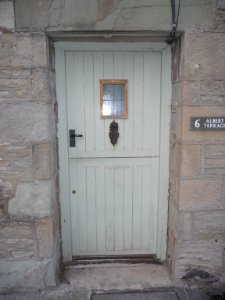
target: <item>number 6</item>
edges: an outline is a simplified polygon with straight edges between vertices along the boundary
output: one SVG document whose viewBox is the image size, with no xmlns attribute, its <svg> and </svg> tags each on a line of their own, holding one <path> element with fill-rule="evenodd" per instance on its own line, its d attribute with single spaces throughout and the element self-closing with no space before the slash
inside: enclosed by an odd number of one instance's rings
<svg viewBox="0 0 225 300">
<path fill-rule="evenodd" d="M 200 126 L 200 119 L 197 119 L 194 124 L 195 128 L 199 128 Z"/>
</svg>

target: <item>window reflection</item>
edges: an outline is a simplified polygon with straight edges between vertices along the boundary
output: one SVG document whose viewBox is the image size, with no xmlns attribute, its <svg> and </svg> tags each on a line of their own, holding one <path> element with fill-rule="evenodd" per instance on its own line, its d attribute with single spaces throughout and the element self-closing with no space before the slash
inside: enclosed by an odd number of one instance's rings
<svg viewBox="0 0 225 300">
<path fill-rule="evenodd" d="M 101 97 L 100 101 L 101 105 L 101 117 L 119 117 L 126 118 L 127 116 L 127 80 L 100 80 L 101 93 Z"/>
</svg>

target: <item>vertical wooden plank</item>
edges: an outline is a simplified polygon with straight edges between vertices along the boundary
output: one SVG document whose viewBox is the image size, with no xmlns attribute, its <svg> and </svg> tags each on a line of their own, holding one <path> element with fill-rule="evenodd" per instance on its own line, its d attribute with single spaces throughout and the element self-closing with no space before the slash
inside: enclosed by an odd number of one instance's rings
<svg viewBox="0 0 225 300">
<path fill-rule="evenodd" d="M 106 232 L 105 230 L 106 226 L 106 222 L 105 221 L 106 215 L 105 188 L 105 170 L 103 166 L 100 166 L 96 168 L 96 205 L 97 217 L 96 215 L 97 221 L 97 250 L 103 253 L 106 249 L 106 243 L 105 236 Z"/>
<path fill-rule="evenodd" d="M 97 238 L 96 229 L 96 221 L 97 217 L 96 206 L 96 197 L 95 199 L 96 193 L 95 189 L 96 185 L 96 182 L 95 177 L 96 179 L 95 168 L 97 167 L 88 167 L 87 165 L 87 175 L 86 179 L 87 191 L 87 226 L 88 234 L 87 232 L 88 248 L 88 253 L 95 252 L 97 248 L 96 245 L 97 241 L 96 236 Z"/>
<path fill-rule="evenodd" d="M 106 229 L 106 250 L 115 250 L 115 232 L 114 227 L 115 223 L 114 198 L 114 192 L 115 194 L 114 187 L 115 183 L 114 178 L 114 171 L 113 167 L 106 167 L 105 172 L 105 184 L 104 189 L 105 187 L 105 193 L 106 205 L 105 203 L 106 211 L 106 216 L 105 214 L 106 220 L 105 219 Z"/>
<path fill-rule="evenodd" d="M 103 54 L 101 53 L 94 53 L 94 100 L 95 104 L 94 108 L 95 116 L 95 149 L 98 150 L 104 150 L 104 120 L 100 119 L 100 87 L 99 80 L 104 78 L 103 77 Z"/>
<path fill-rule="evenodd" d="M 87 223 L 87 200 L 86 173 L 86 167 L 81 164 L 78 163 L 77 167 L 78 169 L 77 180 L 78 178 L 78 185 L 77 192 L 78 196 L 79 216 L 79 237 L 80 253 L 82 256 L 82 252 L 87 252 L 88 249 L 87 244 L 87 234 L 88 230 Z"/>
<path fill-rule="evenodd" d="M 133 63 L 134 54 L 132 53 L 125 53 L 124 56 L 124 79 L 128 79 L 128 119 L 124 120 L 124 127 L 123 140 L 124 140 L 123 144 L 124 150 L 133 150 L 133 122 L 134 108 L 133 110 L 134 105 L 133 101 L 134 101 L 133 93 L 134 87 L 134 74 L 133 70 L 134 64 Z"/>
<path fill-rule="evenodd" d="M 79 255 L 79 213 L 78 196 L 77 192 L 78 188 L 77 183 L 78 183 L 77 176 L 77 169 L 76 160 L 72 159 L 69 160 L 70 172 L 70 182 L 71 208 L 71 212 L 70 212 L 72 217 L 71 219 L 72 239 L 72 243 L 73 255 Z M 75 190 L 75 193 L 71 192 Z"/>
<path fill-rule="evenodd" d="M 123 57 L 124 57 L 123 53 L 119 52 L 115 52 L 114 54 L 113 71 L 113 79 L 124 79 L 123 72 Z M 116 150 L 121 150 L 123 149 L 124 133 L 124 120 L 122 119 L 117 119 L 117 123 L 119 124 L 119 133 L 120 135 L 118 141 L 116 145 Z"/>
<path fill-rule="evenodd" d="M 151 234 L 150 236 L 152 217 L 152 211 L 150 208 L 150 204 L 153 199 L 152 200 L 151 196 L 152 181 L 151 183 L 149 179 L 152 171 L 153 173 L 154 171 L 149 165 L 143 166 L 142 167 L 142 179 L 143 177 L 142 186 L 142 204 L 141 202 L 142 207 L 141 226 L 141 249 L 146 251 L 146 253 L 149 253 L 149 247 L 150 239 L 152 239 Z"/>
<path fill-rule="evenodd" d="M 151 170 L 150 175 L 148 179 L 148 184 L 149 182 L 151 187 L 150 194 L 150 200 L 151 198 L 150 205 L 151 216 L 150 223 L 150 235 L 151 239 L 150 240 L 149 249 L 152 253 L 156 253 L 157 243 L 157 233 L 158 219 L 159 213 L 162 213 L 158 211 L 159 191 L 159 159 L 160 158 L 156 157 L 151 159 Z"/>
<path fill-rule="evenodd" d="M 150 150 L 151 152 L 153 145 L 155 142 L 155 136 L 158 135 L 159 125 L 159 120 L 155 120 L 158 121 L 154 123 L 155 119 L 154 115 L 155 111 L 155 107 L 153 104 L 153 97 L 155 96 L 153 93 L 152 77 L 155 76 L 154 71 L 152 65 L 152 61 L 151 57 L 152 53 L 144 53 L 144 81 L 143 102 L 143 128 L 142 132 L 143 136 L 143 150 Z M 157 105 L 161 105 L 159 99 L 157 99 L 160 103 Z"/>
<path fill-rule="evenodd" d="M 141 231 L 141 227 L 142 209 L 141 201 L 142 197 L 142 167 L 139 165 L 135 166 L 134 165 L 133 183 L 134 181 L 133 190 L 133 250 L 140 250 L 141 248 L 141 234 L 140 236 Z"/>
<path fill-rule="evenodd" d="M 109 52 L 110 53 L 104 53 L 104 65 L 103 74 L 104 78 L 102 79 L 113 79 L 113 66 L 114 60 L 113 53 Z M 104 123 L 105 129 L 104 128 L 105 133 L 104 134 L 105 140 L 104 145 L 105 143 L 105 150 L 113 150 L 114 148 L 110 141 L 109 136 L 109 129 L 110 123 L 113 121 L 110 119 L 104 119 Z"/>
<path fill-rule="evenodd" d="M 159 155 L 159 142 L 160 120 L 160 92 L 161 70 L 161 53 L 156 52 L 154 53 L 144 53 L 144 100 L 143 119 L 144 123 L 143 132 L 143 150 L 150 150 L 150 155 L 155 155 L 153 156 Z"/>
<path fill-rule="evenodd" d="M 85 115 L 84 117 L 85 121 L 85 125 L 86 133 L 85 131 L 86 145 L 86 151 L 90 151 L 95 150 L 95 116 L 94 103 L 94 91 L 93 64 L 93 54 L 88 52 L 87 52 L 83 54 L 84 60 L 84 79 L 83 86 L 84 92 L 83 90 L 84 98 L 84 108 Z"/>
<path fill-rule="evenodd" d="M 161 117 L 160 112 L 162 103 L 161 102 L 161 71 L 162 73 L 161 66 L 161 53 L 159 52 L 154 52 L 156 53 L 152 53 L 152 64 L 154 72 L 154 76 L 152 76 L 152 85 L 153 89 L 152 90 L 153 94 L 152 99 L 152 104 L 154 108 L 154 112 L 152 115 L 152 119 L 154 123 L 154 124 L 158 124 L 157 129 L 157 131 L 153 129 L 152 129 L 151 133 L 154 138 L 153 149 L 153 155 L 159 155 L 160 137 Z"/>
<path fill-rule="evenodd" d="M 83 134 L 84 136 L 83 138 L 76 139 L 76 147 L 72 148 L 69 148 L 69 153 L 73 154 L 77 152 L 75 151 L 85 150 L 85 128 L 84 109 L 84 91 L 83 87 L 85 79 L 84 77 L 83 54 L 79 53 L 68 52 L 67 55 L 68 56 L 66 64 L 67 72 L 67 107 L 68 119 L 68 129 L 75 129 L 76 133 Z"/>
<path fill-rule="evenodd" d="M 134 56 L 134 106 L 133 117 L 132 115 L 134 122 L 133 133 L 133 137 L 135 137 L 133 140 L 133 148 L 136 150 L 142 150 L 143 148 L 142 130 L 143 128 L 143 75 L 143 53 L 135 53 Z"/>
<path fill-rule="evenodd" d="M 123 190 L 124 184 L 124 179 L 123 172 L 124 166 L 119 166 L 121 167 L 115 167 L 115 217 L 115 250 L 123 250 L 123 227 L 124 203 L 123 205 L 124 199 L 124 194 Z"/>
<path fill-rule="evenodd" d="M 132 225 L 133 221 L 132 217 L 133 213 L 133 185 L 134 187 L 133 178 L 133 168 L 132 166 L 128 166 L 124 168 L 124 201 L 123 222 L 124 222 L 123 226 L 124 234 L 123 233 L 124 239 L 124 250 L 131 250 L 132 248 L 133 235 L 132 230 Z"/>
</svg>

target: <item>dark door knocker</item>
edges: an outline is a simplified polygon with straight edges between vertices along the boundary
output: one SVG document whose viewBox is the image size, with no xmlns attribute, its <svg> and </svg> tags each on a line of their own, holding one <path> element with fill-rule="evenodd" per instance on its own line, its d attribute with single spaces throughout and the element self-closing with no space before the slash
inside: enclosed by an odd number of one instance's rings
<svg viewBox="0 0 225 300">
<path fill-rule="evenodd" d="M 116 144 L 119 137 L 119 133 L 118 130 L 119 126 L 117 122 L 114 121 L 116 120 L 113 120 L 110 125 L 109 129 L 110 129 L 109 133 L 109 137 L 112 145 L 114 146 Z"/>
</svg>

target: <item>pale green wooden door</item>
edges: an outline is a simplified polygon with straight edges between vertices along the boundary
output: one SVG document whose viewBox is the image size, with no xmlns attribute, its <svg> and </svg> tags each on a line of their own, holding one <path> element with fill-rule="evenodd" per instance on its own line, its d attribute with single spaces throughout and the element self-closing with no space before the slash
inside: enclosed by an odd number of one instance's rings
<svg viewBox="0 0 225 300">
<path fill-rule="evenodd" d="M 68 129 L 75 129 L 78 134 L 82 133 L 83 137 L 76 138 L 76 147 L 68 147 L 71 205 L 71 223 L 72 255 L 86 255 L 156 254 L 157 250 L 158 218 L 160 213 L 158 208 L 159 190 L 160 141 L 161 77 L 161 52 L 131 52 L 70 51 L 65 52 L 67 113 L 68 123 Z M 119 125 L 119 140 L 114 148 L 110 141 L 108 134 L 111 120 L 100 118 L 100 79 L 128 79 L 128 119 L 116 119 Z"/>
</svg>

